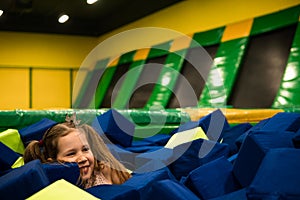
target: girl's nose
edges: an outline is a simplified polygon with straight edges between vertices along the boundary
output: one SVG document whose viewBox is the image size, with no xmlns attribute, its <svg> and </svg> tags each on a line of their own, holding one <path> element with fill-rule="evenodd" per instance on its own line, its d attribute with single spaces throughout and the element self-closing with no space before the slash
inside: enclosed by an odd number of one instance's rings
<svg viewBox="0 0 300 200">
<path fill-rule="evenodd" d="M 76 161 L 78 163 L 83 163 L 87 161 L 87 158 L 86 157 L 81 155 L 81 156 L 78 157 Z"/>
</svg>

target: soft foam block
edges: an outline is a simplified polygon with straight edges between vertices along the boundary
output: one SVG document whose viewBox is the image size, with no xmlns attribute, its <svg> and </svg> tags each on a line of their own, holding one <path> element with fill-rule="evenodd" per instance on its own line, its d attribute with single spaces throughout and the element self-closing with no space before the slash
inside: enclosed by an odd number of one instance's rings
<svg viewBox="0 0 300 200">
<path fill-rule="evenodd" d="M 82 200 L 99 200 L 96 197 L 83 190 L 68 182 L 62 179 L 55 182 L 31 196 L 26 200 L 46 200 L 63 199 Z"/>
<path fill-rule="evenodd" d="M 250 185 L 247 190 L 247 195 L 248 199 L 300 199 L 300 192 L 299 188 L 300 182 L 300 149 L 286 148 L 270 149 L 262 161 L 262 162 L 255 177 Z"/>
<path fill-rule="evenodd" d="M 183 177 L 187 176 L 191 171 L 197 168 L 206 163 L 223 156 L 226 157 L 229 155 L 229 149 L 227 144 L 223 144 L 213 141 L 202 139 L 198 139 L 191 142 L 188 142 L 175 147 L 173 150 L 173 158 L 171 158 L 175 161 L 168 166 L 170 170 L 179 181 Z"/>
<path fill-rule="evenodd" d="M 55 182 L 58 180 L 63 179 L 75 185 L 79 184 L 80 182 L 79 177 L 80 179 L 80 171 L 77 163 L 49 163 L 47 164 L 42 164 L 42 166 L 50 182 L 51 183 Z"/>
<path fill-rule="evenodd" d="M 132 141 L 135 128 L 134 124 L 114 109 L 112 109 L 108 111 L 99 116 L 98 115 L 94 121 L 93 120 L 92 126 L 101 134 L 105 134 L 111 141 L 112 142 L 116 144 L 119 144 L 125 147 L 131 146 Z"/>
<path fill-rule="evenodd" d="M 203 117 L 197 121 L 191 121 L 181 125 L 176 129 L 171 132 L 171 134 L 175 134 L 175 133 L 184 131 L 196 128 L 197 127 L 201 127 L 206 134 L 209 139 L 215 141 L 219 141 L 221 140 L 224 133 L 224 132 L 230 128 L 230 126 L 225 116 L 219 108 L 211 113 Z"/>
<path fill-rule="evenodd" d="M 19 130 L 23 143 L 26 145 L 31 141 L 34 140 L 41 140 L 43 136 L 47 129 L 58 123 L 54 121 L 46 118 L 43 118 L 43 119 L 29 126 L 23 128 Z"/>
<path fill-rule="evenodd" d="M 134 173 L 132 177 L 126 181 L 123 185 L 132 187 L 138 191 L 141 197 L 141 199 L 146 199 L 150 189 L 153 184 L 157 181 L 168 179 L 174 179 L 173 175 L 172 175 L 168 169 L 169 168 L 162 168 L 162 169 L 154 171 L 143 173 Z"/>
<path fill-rule="evenodd" d="M 206 164 L 201 166 L 198 168 L 190 172 L 188 176 L 185 179 L 183 183 L 193 192 L 201 199 L 208 199 L 213 198 L 227 194 L 235 191 L 242 188 L 240 188 L 232 173 L 232 165 L 225 157 L 221 157 Z"/>
<path fill-rule="evenodd" d="M 13 165 L 18 159 L 21 156 L 8 147 L 1 142 L 0 143 L 0 171 L 5 171 L 11 169 Z"/>
<path fill-rule="evenodd" d="M 18 130 L 14 129 L 8 129 L 0 133 L 0 142 L 1 142 L 10 148 L 14 151 L 20 154 L 23 154 L 24 152 L 24 146 L 23 141 L 22 141 L 19 133 Z"/>
<path fill-rule="evenodd" d="M 50 184 L 49 180 L 45 173 L 39 160 L 35 160 L 28 163 L 21 167 L 12 170 L 8 173 L 0 177 L 0 189 L 1 199 L 25 199 L 42 189 Z"/>
<path fill-rule="evenodd" d="M 257 131 L 248 134 L 239 152 L 234 164 L 233 171 L 234 174 L 242 186 L 245 187 L 249 185 L 255 176 L 260 164 L 266 153 L 270 149 L 277 148 L 288 147 L 292 148 L 293 146 L 292 139 L 295 133 L 287 132 L 263 131 Z"/>
<path fill-rule="evenodd" d="M 126 200 L 140 200 L 140 195 L 138 191 L 132 187 L 124 185 L 99 185 L 87 189 L 86 191 L 96 197 L 101 199 L 102 200 L 121 200 L 119 199 Z"/>
<path fill-rule="evenodd" d="M 199 200 L 199 198 L 192 192 L 186 187 L 182 184 L 178 182 L 171 180 L 165 179 L 167 180 L 164 180 L 158 181 L 153 184 L 152 183 L 151 189 L 149 192 L 147 200 L 148 199 L 167 199 L 186 200 Z"/>
</svg>

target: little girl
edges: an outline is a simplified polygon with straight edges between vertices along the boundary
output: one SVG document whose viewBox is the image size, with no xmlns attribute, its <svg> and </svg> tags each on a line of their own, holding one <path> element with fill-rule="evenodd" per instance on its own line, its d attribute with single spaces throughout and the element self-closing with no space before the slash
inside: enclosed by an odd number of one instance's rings
<svg viewBox="0 0 300 200">
<path fill-rule="evenodd" d="M 25 149 L 24 158 L 25 163 L 35 159 L 40 159 L 42 163 L 57 162 L 74 162 L 78 163 L 83 187 L 87 188 L 98 185 L 105 184 L 121 184 L 131 177 L 124 166 L 113 156 L 100 136 L 92 127 L 86 124 L 81 125 L 77 125 L 76 120 L 71 119 L 66 122 L 57 124 L 47 130 L 44 135 L 42 141 L 31 141 Z"/>
</svg>

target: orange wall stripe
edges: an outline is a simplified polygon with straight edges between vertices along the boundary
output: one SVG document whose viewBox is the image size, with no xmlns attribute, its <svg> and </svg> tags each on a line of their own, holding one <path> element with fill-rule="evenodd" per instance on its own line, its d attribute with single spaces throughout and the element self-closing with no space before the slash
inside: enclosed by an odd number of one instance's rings
<svg viewBox="0 0 300 200">
<path fill-rule="evenodd" d="M 235 39 L 249 36 L 253 22 L 253 19 L 248 19 L 250 20 L 245 20 L 241 22 L 236 23 L 228 25 L 227 25 L 225 29 L 222 37 L 221 42 L 227 41 Z"/>
<path fill-rule="evenodd" d="M 194 34 L 189 34 L 191 35 L 188 35 L 180 37 L 174 39 L 172 43 L 169 51 L 172 52 L 173 52 L 184 49 L 189 48 L 190 44 L 192 40 L 192 35 Z"/>
<path fill-rule="evenodd" d="M 120 56 L 113 56 L 115 57 L 111 57 L 108 63 L 108 64 L 107 68 L 108 67 L 116 66 L 118 63 L 120 59 Z"/>
<path fill-rule="evenodd" d="M 146 48 L 142 49 L 138 49 L 135 54 L 133 60 L 134 61 L 141 60 L 145 60 L 147 57 L 150 51 L 150 48 Z"/>
</svg>

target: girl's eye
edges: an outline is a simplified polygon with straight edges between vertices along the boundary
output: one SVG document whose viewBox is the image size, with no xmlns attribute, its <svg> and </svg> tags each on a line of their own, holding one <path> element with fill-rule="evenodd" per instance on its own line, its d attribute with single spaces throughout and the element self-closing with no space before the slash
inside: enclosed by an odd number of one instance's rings
<svg viewBox="0 0 300 200">
<path fill-rule="evenodd" d="M 65 155 L 67 156 L 71 156 L 75 155 L 75 152 L 70 152 Z"/>
<path fill-rule="evenodd" d="M 83 151 L 89 151 L 90 150 L 89 147 L 85 147 L 84 146 Z"/>
</svg>

